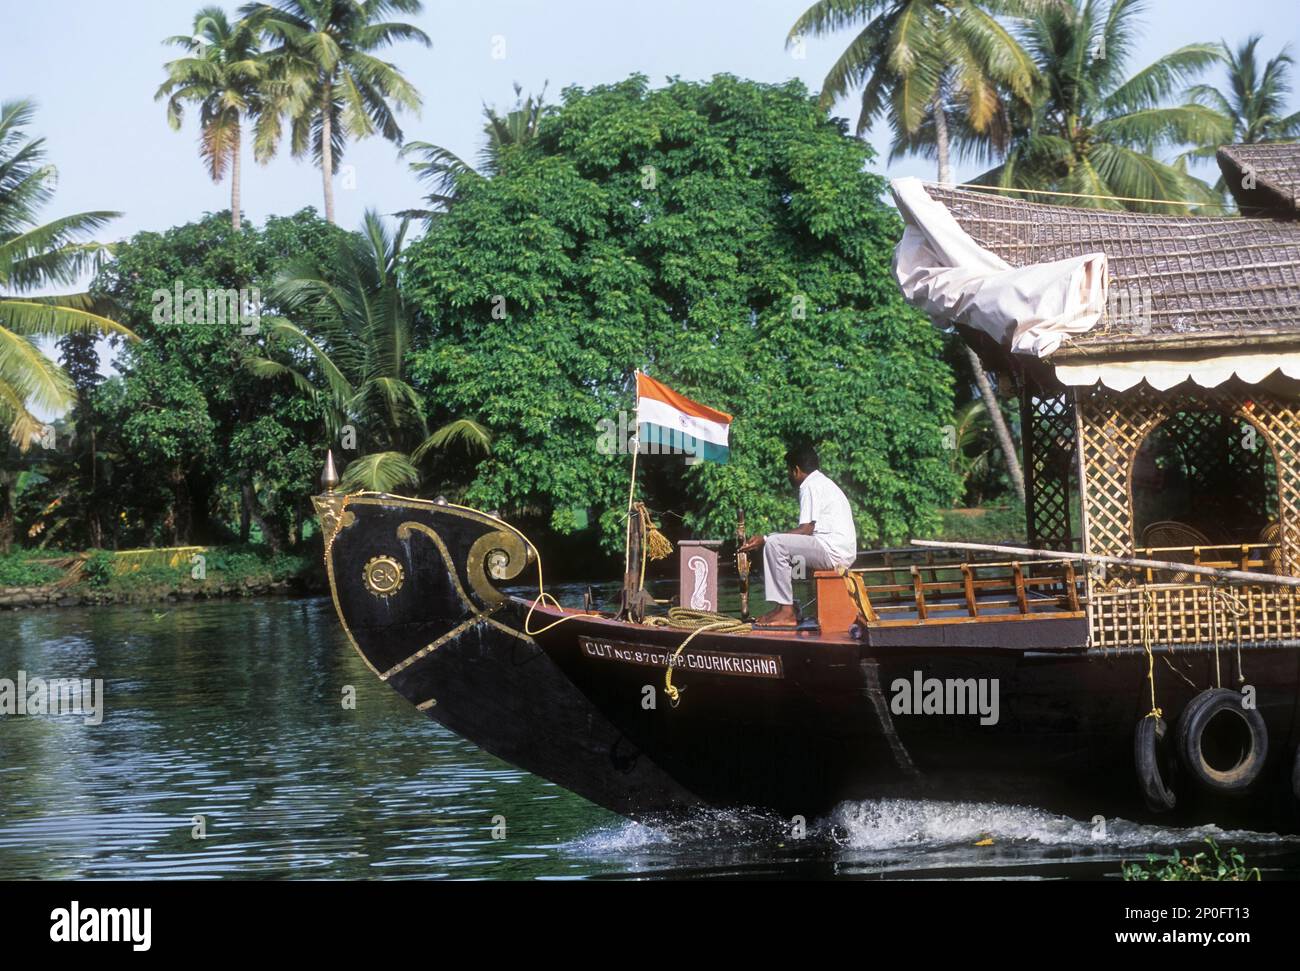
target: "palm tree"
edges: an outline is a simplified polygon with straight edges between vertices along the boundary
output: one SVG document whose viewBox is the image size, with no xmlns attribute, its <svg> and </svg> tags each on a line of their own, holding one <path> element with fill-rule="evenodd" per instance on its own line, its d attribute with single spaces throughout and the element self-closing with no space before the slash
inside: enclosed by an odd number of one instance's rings
<svg viewBox="0 0 1300 971">
<path fill-rule="evenodd" d="M 1193 86 L 1188 93 L 1190 99 L 1217 112 L 1232 132 L 1228 141 L 1246 144 L 1300 139 L 1300 112 L 1285 114 L 1287 97 L 1291 90 L 1289 74 L 1294 62 L 1287 47 L 1283 47 L 1279 54 L 1265 63 L 1261 72 L 1257 52 L 1261 36 L 1253 34 L 1234 51 L 1224 40 L 1219 44 L 1220 59 L 1226 67 L 1227 83 L 1226 92 L 1207 84 Z M 1185 158 L 1207 159 L 1215 157 L 1217 142 L 1200 146 L 1186 153 Z M 1220 177 L 1214 189 L 1221 197 L 1227 193 L 1226 182 Z"/>
<path fill-rule="evenodd" d="M 1086 207 L 1188 213 L 1186 205 L 1161 205 L 1163 201 L 1217 206 L 1219 199 L 1207 184 L 1189 174 L 1183 162 L 1161 162 L 1155 153 L 1185 145 L 1219 144 L 1230 136 L 1230 127 L 1218 112 L 1192 101 L 1170 104 L 1192 78 L 1219 59 L 1219 46 L 1200 42 L 1183 46 L 1130 76 L 1126 69 L 1138 32 L 1136 21 L 1142 9 L 1140 0 L 1063 0 L 1041 7 L 1021 24 L 1021 37 L 1046 82 L 1030 108 L 1013 121 L 1014 131 L 1004 161 L 973 181 L 1017 189 L 1039 189 L 1072 194 L 1067 203 Z"/>
<path fill-rule="evenodd" d="M 281 113 L 289 118 L 292 153 L 299 158 L 309 150 L 322 172 L 326 221 L 335 223 L 333 180 L 349 138 L 364 138 L 377 133 L 400 146 L 404 135 L 395 118 L 394 109 L 418 111 L 422 102 L 417 91 L 394 65 L 373 56 L 375 51 L 401 40 L 414 40 L 430 47 L 431 41 L 423 31 L 407 23 L 380 20 L 391 11 L 415 16 L 423 10 L 420 0 L 281 0 L 280 4 L 252 3 L 240 9 L 255 30 L 261 31 L 274 46 L 268 51 L 274 102 L 267 137 L 278 135 Z"/>
<path fill-rule="evenodd" d="M 407 380 L 405 366 L 414 328 L 414 313 L 398 285 L 398 271 L 409 220 L 404 218 L 391 234 L 378 213 L 367 211 L 361 235 L 349 235 L 339 251 L 337 271 L 327 277 L 314 263 L 292 263 L 278 276 L 267 299 L 285 315 L 262 321 L 269 340 L 286 342 L 298 359 L 289 365 L 268 357 L 252 357 L 246 362 L 254 373 L 267 378 L 288 377 L 323 404 L 329 437 L 336 441 L 345 425 L 352 424 L 362 429 L 367 454 L 350 463 L 343 478 L 344 487 L 386 491 L 420 483 L 418 464 L 428 452 L 458 443 L 474 452 L 490 449 L 490 433 L 476 421 L 461 418 L 429 434 L 423 400 Z"/>
<path fill-rule="evenodd" d="M 27 139 L 24 132 L 34 116 L 34 105 L 27 100 L 0 104 L 0 413 L 10 424 L 10 439 L 23 450 L 30 445 L 31 433 L 43 425 L 28 410 L 58 411 L 70 405 L 76 395 L 65 372 L 39 350 L 34 339 L 86 332 L 135 336 L 127 328 L 93 311 L 93 302 L 86 292 L 54 296 L 32 296 L 29 291 L 54 285 L 73 285 L 87 272 L 97 268 L 108 247 L 84 239 L 120 214 L 101 210 L 68 215 L 42 225 L 35 224 L 36 213 L 52 196 L 57 172 L 45 163 L 44 138 Z"/>
<path fill-rule="evenodd" d="M 545 84 L 540 95 L 523 97 L 521 84 L 515 83 L 516 105 L 504 115 L 500 115 L 494 107 L 483 106 L 485 140 L 479 151 L 477 170 L 449 149 L 424 141 L 408 142 L 400 151 L 401 156 L 417 156 L 409 166 L 419 179 L 432 188 L 426 199 L 431 208 L 427 210 L 409 210 L 399 214 L 430 220 L 451 205 L 458 196 L 457 182 L 463 178 L 492 178 L 500 172 L 505 151 L 512 147 L 526 144 L 535 138 L 546 109 L 544 104 Z"/>
<path fill-rule="evenodd" d="M 1267 61 L 1261 72 L 1256 51 L 1261 35 L 1252 35 L 1234 51 L 1224 40 L 1219 46 L 1221 61 L 1227 66 L 1227 95 L 1210 85 L 1198 85 L 1189 90 L 1192 99 L 1217 111 L 1231 122 L 1232 130 L 1231 141 L 1235 143 L 1253 143 L 1294 140 L 1300 137 L 1300 111 L 1285 115 L 1287 97 L 1291 91 L 1289 73 L 1295 63 L 1288 48 L 1284 46 L 1278 55 Z M 1208 146 L 1207 150 L 1211 156 L 1217 146 Z"/>
<path fill-rule="evenodd" d="M 44 139 L 27 137 L 24 130 L 34 118 L 34 104 L 21 100 L 0 104 L 0 421 L 7 423 L 9 441 L 25 452 L 45 426 L 33 411 L 58 412 L 70 406 L 76 396 L 70 377 L 38 347 L 37 338 L 83 333 L 133 335 L 128 329 L 98 313 L 88 293 L 32 296 L 32 290 L 76 283 L 84 273 L 96 269 L 108 248 L 85 239 L 119 214 L 102 210 L 72 214 L 38 225 L 36 215 L 53 194 L 57 172 L 53 166 L 45 164 Z M 7 549 L 12 537 L 8 478 L 0 481 L 0 550 Z"/>
<path fill-rule="evenodd" d="M 986 435 L 992 430 L 984 403 L 980 400 L 973 400 L 956 410 L 952 422 L 952 438 L 950 442 L 950 470 L 960 479 L 962 496 L 966 495 L 972 478 L 983 476 L 989 467 L 990 450 L 986 445 Z"/>
<path fill-rule="evenodd" d="M 231 219 L 234 230 L 240 230 L 241 154 L 243 120 L 252 119 L 259 124 L 259 136 L 255 141 L 255 155 L 264 163 L 273 153 L 275 144 L 266 142 L 267 125 L 262 121 L 267 65 L 261 56 L 258 33 L 245 20 L 231 24 L 222 8 L 209 5 L 196 13 L 191 36 L 179 35 L 168 38 L 165 43 L 183 48 L 188 55 L 163 65 L 168 76 L 155 93 L 155 100 L 167 99 L 167 119 L 173 130 L 180 130 L 186 102 L 199 105 L 200 153 L 214 182 L 221 182 L 229 166 L 231 181 Z"/>
<path fill-rule="evenodd" d="M 951 182 L 949 128 L 954 112 L 973 130 L 982 134 L 998 123 L 1003 110 L 1003 90 L 1026 102 L 1031 97 L 1038 80 L 1033 62 L 997 16 L 1031 8 L 1028 0 L 818 0 L 794 23 L 787 38 L 787 47 L 808 35 L 823 36 L 866 20 L 866 24 L 826 75 L 821 92 L 822 107 L 830 109 L 838 99 L 861 87 L 857 134 L 861 134 L 886 115 L 899 144 L 907 141 L 928 124 L 933 127 L 940 182 Z"/>
<path fill-rule="evenodd" d="M 973 132 L 977 144 L 988 138 L 1000 144 L 1007 125 L 1003 90 L 1025 103 L 1036 93 L 1039 78 L 1034 62 L 998 19 L 998 15 L 1023 12 L 1037 6 L 1027 0 L 1001 0 L 979 3 L 968 0 L 818 0 L 794 23 L 787 38 L 787 47 L 807 35 L 823 36 L 866 20 L 866 24 L 826 75 L 820 101 L 827 110 L 852 90 L 862 86 L 857 133 L 862 134 L 886 113 L 894 133 L 894 155 L 906 152 L 934 153 L 940 183 L 951 183 L 951 126 L 954 116 L 963 131 Z M 1016 448 L 1005 422 L 992 385 L 974 349 L 964 347 L 1015 489 L 1023 502 L 1025 486 Z"/>
</svg>

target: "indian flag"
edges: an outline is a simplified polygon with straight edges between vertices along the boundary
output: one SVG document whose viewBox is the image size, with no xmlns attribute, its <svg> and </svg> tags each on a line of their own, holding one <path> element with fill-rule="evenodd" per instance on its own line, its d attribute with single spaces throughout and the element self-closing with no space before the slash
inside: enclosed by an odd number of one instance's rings
<svg viewBox="0 0 1300 971">
<path fill-rule="evenodd" d="M 697 458 L 725 464 L 729 454 L 729 428 L 733 416 L 701 404 L 674 391 L 655 379 L 637 372 L 637 414 L 639 447 L 641 451 L 664 453 L 682 453 Z"/>
</svg>

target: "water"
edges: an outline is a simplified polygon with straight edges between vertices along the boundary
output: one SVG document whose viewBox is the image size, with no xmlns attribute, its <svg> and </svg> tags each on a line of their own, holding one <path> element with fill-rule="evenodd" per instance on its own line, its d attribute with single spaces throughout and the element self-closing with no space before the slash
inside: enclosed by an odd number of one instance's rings
<svg viewBox="0 0 1300 971">
<path fill-rule="evenodd" d="M 307 599 L 0 613 L 0 676 L 104 678 L 105 718 L 97 727 L 76 714 L 0 716 L 0 878 L 569 878 L 649 876 L 1027 877 L 1115 877 L 1122 860 L 1194 845 L 1204 834 L 1241 849 L 1270 876 L 1300 875 L 1300 841 L 1264 834 L 1162 829 L 1113 820 L 1100 840 L 1091 825 L 1026 807 L 888 800 L 846 804 L 826 819 L 809 821 L 805 838 L 793 840 L 788 821 L 760 813 L 706 812 L 670 825 L 634 824 L 483 753 L 419 714 L 371 675 L 343 638 L 328 600 Z M 348 686 L 355 690 L 355 709 L 342 704 Z M 505 822 L 505 839 L 493 839 L 493 826 Z M 206 838 L 193 838 L 199 816 Z"/>
</svg>

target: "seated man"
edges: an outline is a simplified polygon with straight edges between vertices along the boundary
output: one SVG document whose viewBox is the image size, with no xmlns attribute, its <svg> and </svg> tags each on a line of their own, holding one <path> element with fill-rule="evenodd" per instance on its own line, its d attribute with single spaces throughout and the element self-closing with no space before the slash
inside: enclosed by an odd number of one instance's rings
<svg viewBox="0 0 1300 971">
<path fill-rule="evenodd" d="M 849 503 L 845 495 L 830 479 L 820 472 L 818 454 L 810 444 L 791 448 L 786 455 L 787 470 L 791 483 L 799 488 L 800 508 L 799 526 L 792 531 L 752 537 L 741 548 L 741 553 L 764 549 L 765 599 L 778 605 L 773 610 L 756 620 L 756 624 L 765 626 L 794 627 L 798 622 L 798 616 L 793 605 L 792 566 L 796 559 L 802 566 L 804 576 L 809 576 L 813 570 L 838 568 L 851 566 L 856 556 L 856 531 Z"/>
</svg>

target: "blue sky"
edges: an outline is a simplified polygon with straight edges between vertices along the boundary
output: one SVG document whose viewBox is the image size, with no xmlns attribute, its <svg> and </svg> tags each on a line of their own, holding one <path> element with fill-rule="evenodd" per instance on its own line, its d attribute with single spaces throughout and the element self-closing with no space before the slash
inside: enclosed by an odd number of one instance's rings
<svg viewBox="0 0 1300 971">
<path fill-rule="evenodd" d="M 432 50 L 404 44 L 389 53 L 425 97 L 421 116 L 402 119 L 407 137 L 442 144 L 472 160 L 479 145 L 482 103 L 506 107 L 513 99 L 513 81 L 534 92 L 547 82 L 550 101 L 568 84 L 590 86 L 642 72 L 658 83 L 670 74 L 698 80 L 722 71 L 771 83 L 798 76 L 814 91 L 852 34 L 809 42 L 804 60 L 783 49 L 785 34 L 808 0 L 428 0 L 417 22 L 433 39 Z M 162 229 L 228 207 L 228 187 L 208 180 L 195 150 L 196 134 L 192 117 L 180 134 L 166 126 L 163 106 L 152 99 L 170 51 L 160 43 L 165 36 L 186 32 L 200 0 L 25 0 L 0 0 L 0 100 L 30 95 L 40 103 L 35 130 L 47 138 L 50 157 L 60 170 L 59 192 L 44 216 L 91 209 L 119 210 L 125 214 L 102 233 L 104 239 L 118 239 L 144 229 Z M 1135 69 L 1181 44 L 1225 37 L 1232 43 L 1259 31 L 1268 57 L 1288 42 L 1300 57 L 1300 23 L 1294 0 L 1152 0 L 1147 7 L 1147 31 L 1132 65 Z M 345 161 L 355 166 L 356 189 L 337 189 L 337 218 L 344 227 L 357 225 L 366 206 L 389 212 L 417 204 L 422 191 L 390 144 L 377 138 L 351 145 Z M 256 221 L 320 203 L 320 174 L 306 161 L 292 160 L 286 153 L 264 168 L 245 160 L 244 209 Z M 885 169 L 889 175 L 934 176 L 932 163 L 914 158 Z M 853 103 L 845 102 L 836 113 L 856 119 Z M 505 58 L 492 57 L 497 37 L 504 40 Z M 882 150 L 888 137 L 882 130 L 871 139 Z M 958 166 L 959 179 L 975 174 Z"/>
</svg>

